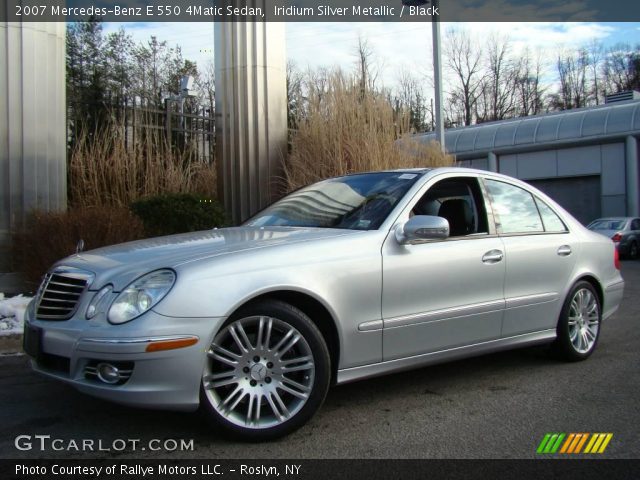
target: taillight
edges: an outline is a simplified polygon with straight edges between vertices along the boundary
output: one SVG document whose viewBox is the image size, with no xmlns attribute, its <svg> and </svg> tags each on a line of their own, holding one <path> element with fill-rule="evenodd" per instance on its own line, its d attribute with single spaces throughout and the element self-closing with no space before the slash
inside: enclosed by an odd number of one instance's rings
<svg viewBox="0 0 640 480">
<path fill-rule="evenodd" d="M 614 265 L 617 270 L 620 270 L 620 261 L 618 249 L 617 247 L 614 247 Z"/>
<path fill-rule="evenodd" d="M 619 231 L 612 236 L 612 241 L 615 242 L 620 242 L 622 239 L 622 235 Z"/>
</svg>

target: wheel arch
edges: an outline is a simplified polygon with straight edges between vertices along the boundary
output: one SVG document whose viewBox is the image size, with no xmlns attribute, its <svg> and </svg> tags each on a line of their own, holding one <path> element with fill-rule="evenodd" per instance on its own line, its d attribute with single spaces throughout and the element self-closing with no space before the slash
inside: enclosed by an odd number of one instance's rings
<svg viewBox="0 0 640 480">
<path fill-rule="evenodd" d="M 584 274 L 575 279 L 573 285 L 574 285 L 581 281 L 585 281 L 589 283 L 593 286 L 597 293 L 600 304 L 600 308 L 603 313 L 604 309 L 604 291 L 600 282 L 596 277 L 590 274 Z"/>
<path fill-rule="evenodd" d="M 326 343 L 329 353 L 331 362 L 332 380 L 334 383 L 337 376 L 337 372 L 340 359 L 340 335 L 337 327 L 337 323 L 334 315 L 324 303 L 309 293 L 296 290 L 286 289 L 280 289 L 262 293 L 248 299 L 236 306 L 230 316 L 231 317 L 238 311 L 243 308 L 256 303 L 267 300 L 278 300 L 289 304 L 300 310 L 307 315 L 320 331 Z"/>
</svg>

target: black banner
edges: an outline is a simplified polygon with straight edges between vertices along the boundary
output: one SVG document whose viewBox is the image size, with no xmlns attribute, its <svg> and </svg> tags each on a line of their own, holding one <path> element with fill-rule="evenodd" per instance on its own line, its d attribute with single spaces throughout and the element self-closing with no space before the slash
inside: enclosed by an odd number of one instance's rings
<svg viewBox="0 0 640 480">
<path fill-rule="evenodd" d="M 32 22 L 55 21 L 85 21 L 92 17 L 98 17 L 105 21 L 126 22 L 230 22 L 238 21 L 281 22 L 427 22 L 434 20 L 444 22 L 613 22 L 618 21 L 631 22 L 640 20 L 640 2 L 624 0 L 576 0 L 569 2 L 560 0 L 333 0 L 114 0 L 3 0 L 4 6 L 0 6 L 0 21 L 25 21 Z"/>
<path fill-rule="evenodd" d="M 211 479 L 219 477 L 229 480 L 253 478 L 316 479 L 348 480 L 367 479 L 449 480 L 464 479 L 490 480 L 503 478 L 534 479 L 628 480 L 638 477 L 640 460 L 406 460 L 188 460 L 139 460 L 100 459 L 96 460 L 0 460 L 0 476 L 3 480 L 32 479 L 62 479 L 66 480 L 93 479 L 115 480 L 120 479 Z M 260 445 L 247 445 L 247 450 L 260 449 Z"/>
</svg>

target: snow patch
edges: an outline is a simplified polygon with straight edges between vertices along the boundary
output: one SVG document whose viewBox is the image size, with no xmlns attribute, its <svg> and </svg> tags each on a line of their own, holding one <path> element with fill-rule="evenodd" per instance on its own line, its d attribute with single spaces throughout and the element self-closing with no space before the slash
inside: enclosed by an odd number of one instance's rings
<svg viewBox="0 0 640 480">
<path fill-rule="evenodd" d="M 27 306 L 32 299 L 32 297 L 27 297 L 20 295 L 5 299 L 4 294 L 0 292 L 0 336 L 5 336 L 18 334 L 22 334 L 23 330 L 24 315 Z"/>
</svg>

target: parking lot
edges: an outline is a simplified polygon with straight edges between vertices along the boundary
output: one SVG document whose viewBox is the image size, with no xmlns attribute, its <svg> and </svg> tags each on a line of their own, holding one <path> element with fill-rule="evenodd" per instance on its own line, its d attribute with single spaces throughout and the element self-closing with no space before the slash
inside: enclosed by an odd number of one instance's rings
<svg viewBox="0 0 640 480">
<path fill-rule="evenodd" d="M 321 410 L 309 424 L 287 438 L 257 447 L 228 441 L 207 426 L 197 414 L 151 411 L 122 407 L 85 396 L 69 387 L 31 373 L 24 356 L 5 356 L 0 358 L 0 423 L 4 427 L 0 443 L 0 458 L 68 457 L 83 458 L 110 457 L 131 458 L 533 458 L 538 444 L 546 432 L 611 432 L 614 436 L 603 456 L 610 458 L 636 458 L 640 449 L 640 376 L 638 372 L 640 356 L 640 261 L 625 261 L 622 270 L 626 282 L 625 299 L 619 312 L 603 326 L 598 348 L 587 362 L 569 364 L 559 362 L 550 356 L 546 348 L 533 348 L 491 355 L 422 369 L 333 388 Z M 143 445 L 154 439 L 193 439 L 194 451 L 134 451 L 127 449 L 121 452 L 20 451 L 13 444 L 18 435 L 45 435 L 66 440 L 89 439 L 109 445 L 115 439 L 140 439 Z"/>
</svg>

